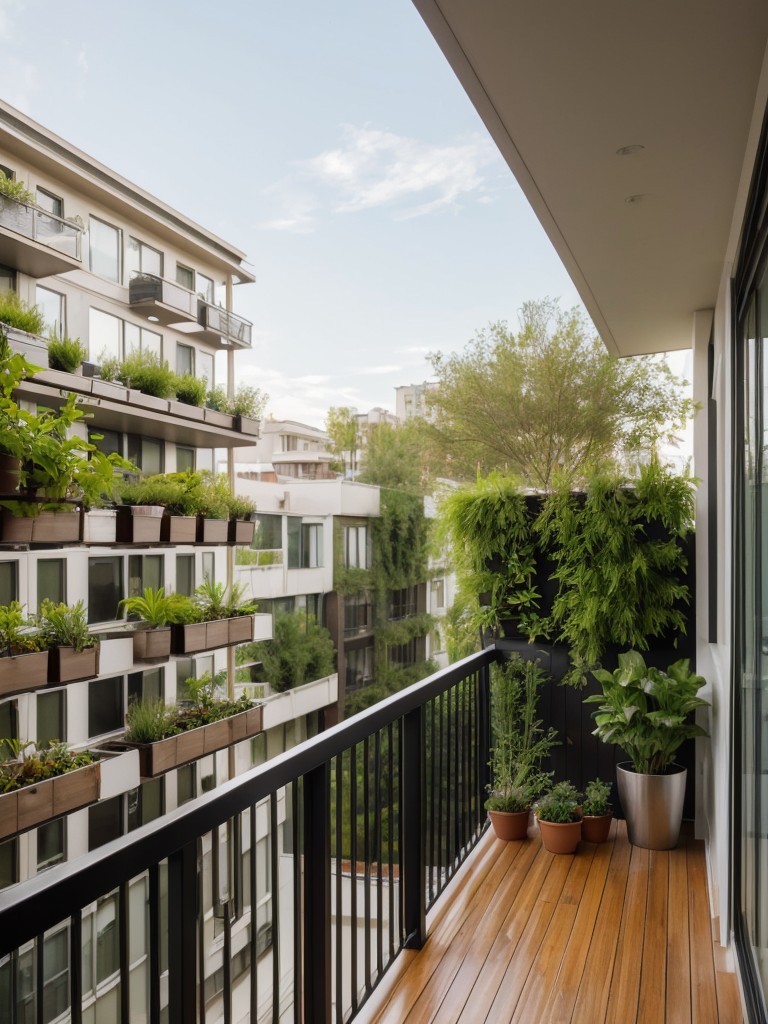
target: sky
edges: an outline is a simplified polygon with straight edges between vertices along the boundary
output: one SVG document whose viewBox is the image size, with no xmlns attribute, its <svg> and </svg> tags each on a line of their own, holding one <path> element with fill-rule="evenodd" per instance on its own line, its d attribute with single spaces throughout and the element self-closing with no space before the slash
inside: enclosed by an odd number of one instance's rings
<svg viewBox="0 0 768 1024">
<path fill-rule="evenodd" d="M 237 356 L 237 380 L 269 392 L 269 414 L 321 426 L 329 406 L 394 408 L 396 386 L 421 382 L 430 375 L 428 352 L 460 350 L 485 325 L 503 319 L 515 325 L 523 301 L 553 296 L 566 308 L 579 303 L 578 295 L 517 184 L 410 0 L 205 0 L 131 0 L 130 4 L 89 0 L 0 0 L 0 96 L 35 120 L 247 253 L 258 282 L 235 289 L 235 311 L 254 322 L 253 349 Z"/>
</svg>

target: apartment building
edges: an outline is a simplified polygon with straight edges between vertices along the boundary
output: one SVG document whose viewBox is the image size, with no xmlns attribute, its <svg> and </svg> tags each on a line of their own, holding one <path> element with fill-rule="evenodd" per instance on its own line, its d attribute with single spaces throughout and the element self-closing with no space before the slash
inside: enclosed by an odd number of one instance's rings
<svg viewBox="0 0 768 1024">
<path fill-rule="evenodd" d="M 254 446 L 235 450 L 235 470 L 241 478 L 271 482 L 301 480 L 327 480 L 335 478 L 335 474 L 331 468 L 333 457 L 329 450 L 329 439 L 326 432 L 312 426 L 294 421 L 268 419 L 262 423 L 260 437 Z"/>
</svg>

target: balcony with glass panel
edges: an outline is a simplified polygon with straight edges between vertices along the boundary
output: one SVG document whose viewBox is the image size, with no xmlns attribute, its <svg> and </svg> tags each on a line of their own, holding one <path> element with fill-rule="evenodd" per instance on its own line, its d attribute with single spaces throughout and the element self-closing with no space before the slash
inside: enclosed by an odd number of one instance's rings
<svg viewBox="0 0 768 1024">
<path fill-rule="evenodd" d="M 32 278 L 41 278 L 80 268 L 81 258 L 82 228 L 77 224 L 31 204 L 27 204 L 6 196 L 0 196 L 0 263 Z"/>
<path fill-rule="evenodd" d="M 196 293 L 170 280 L 145 272 L 135 272 L 129 282 L 129 303 L 132 309 L 146 316 L 154 322 L 166 326 L 181 323 L 185 324 L 198 322 L 198 298 Z"/>
<path fill-rule="evenodd" d="M 252 344 L 252 323 L 245 319 L 220 307 L 202 300 L 198 300 L 197 320 L 202 329 L 195 336 L 220 348 L 250 348 Z"/>
</svg>

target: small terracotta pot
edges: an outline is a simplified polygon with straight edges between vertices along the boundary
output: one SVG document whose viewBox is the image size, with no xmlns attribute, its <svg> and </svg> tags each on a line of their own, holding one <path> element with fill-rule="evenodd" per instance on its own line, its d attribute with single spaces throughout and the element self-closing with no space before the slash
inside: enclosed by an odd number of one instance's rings
<svg viewBox="0 0 768 1024">
<path fill-rule="evenodd" d="M 530 817 L 530 811 L 513 812 L 495 811 L 489 810 L 488 814 L 496 837 L 504 841 L 521 840 L 527 838 L 527 833 Z"/>
<path fill-rule="evenodd" d="M 543 845 L 548 851 L 557 854 L 573 854 L 577 847 L 582 836 L 582 821 L 563 823 L 557 823 L 539 820 L 539 827 Z"/>
<path fill-rule="evenodd" d="M 598 843 L 602 843 L 607 840 L 613 815 L 611 811 L 608 815 L 599 816 L 585 815 L 582 820 L 582 833 L 581 837 L 585 842 Z"/>
</svg>

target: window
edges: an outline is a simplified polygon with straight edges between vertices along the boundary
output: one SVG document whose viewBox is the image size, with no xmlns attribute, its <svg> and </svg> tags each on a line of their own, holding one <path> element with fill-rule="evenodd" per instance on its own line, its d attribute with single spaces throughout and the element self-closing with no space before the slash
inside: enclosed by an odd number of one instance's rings
<svg viewBox="0 0 768 1024">
<path fill-rule="evenodd" d="M 15 838 L 0 843 L 0 890 L 16 883 L 18 879 L 18 840 Z"/>
<path fill-rule="evenodd" d="M 94 308 L 89 308 L 89 351 L 91 360 L 103 362 L 107 359 L 122 360 L 125 356 L 137 351 L 151 352 L 160 357 L 162 345 L 162 335 L 150 330 Z"/>
<path fill-rule="evenodd" d="M 127 830 L 131 831 L 160 817 L 164 809 L 164 781 L 161 777 L 143 782 L 138 788 L 128 792 L 127 797 Z"/>
<path fill-rule="evenodd" d="M 59 197 L 39 187 L 36 190 L 36 203 L 38 207 L 58 217 L 63 217 L 63 200 Z"/>
<path fill-rule="evenodd" d="M 145 671 L 132 673 L 128 676 L 128 702 L 141 700 L 148 701 L 155 701 L 163 699 L 163 674 L 161 669 L 157 668 Z"/>
<path fill-rule="evenodd" d="M 15 290 L 16 280 L 16 273 L 13 269 L 0 265 L 0 291 L 10 291 Z"/>
<path fill-rule="evenodd" d="M 88 623 L 112 621 L 120 617 L 118 606 L 124 594 L 123 581 L 123 558 L 110 556 L 89 558 L 88 583 Z"/>
<path fill-rule="evenodd" d="M 89 817 L 88 846 L 89 850 L 93 850 L 122 835 L 122 801 L 120 796 L 98 802 L 88 808 Z"/>
<path fill-rule="evenodd" d="M 18 600 L 18 561 L 6 561 L 0 563 L 0 604 L 7 605 L 11 603 L 11 601 Z"/>
<path fill-rule="evenodd" d="M 127 321 L 123 325 L 123 345 L 126 356 L 138 352 L 149 353 L 160 358 L 162 346 L 162 335 Z"/>
<path fill-rule="evenodd" d="M 404 588 L 391 591 L 388 604 L 388 616 L 389 620 L 396 620 L 414 616 L 417 612 L 417 586 L 411 586 Z"/>
<path fill-rule="evenodd" d="M 124 448 L 123 439 L 123 434 L 115 431 L 89 428 L 88 436 L 90 442 L 102 452 L 108 455 L 114 453 L 122 456 Z"/>
<path fill-rule="evenodd" d="M 215 300 L 214 281 L 208 277 L 198 272 L 197 277 L 197 293 L 206 302 L 213 304 Z"/>
<path fill-rule="evenodd" d="M 16 700 L 8 700 L 0 704 L 0 738 L 0 760 L 9 757 L 14 756 L 5 742 L 6 739 L 15 739 L 19 737 L 18 728 L 18 710 Z"/>
<path fill-rule="evenodd" d="M 177 344 L 176 349 L 176 373 L 180 375 L 194 375 L 195 369 L 195 349 L 189 345 Z"/>
<path fill-rule="evenodd" d="M 164 443 L 160 440 L 134 435 L 128 435 L 127 448 L 127 458 L 136 465 L 144 475 L 155 475 L 164 471 Z"/>
<path fill-rule="evenodd" d="M 361 568 L 366 569 L 370 567 L 368 539 L 368 532 L 367 525 L 343 526 L 343 548 L 344 566 L 348 568 Z"/>
<path fill-rule="evenodd" d="M 98 736 L 121 729 L 124 725 L 123 677 L 115 677 L 109 679 L 91 681 L 88 685 L 88 736 Z"/>
<path fill-rule="evenodd" d="M 201 379 L 205 379 L 208 383 L 209 388 L 214 387 L 214 359 L 212 353 L 202 351 L 198 350 L 196 355 L 197 367 L 197 376 Z"/>
<path fill-rule="evenodd" d="M 282 548 L 282 516 L 273 514 L 265 514 L 261 513 L 253 517 L 255 524 L 254 540 L 250 546 L 256 550 L 278 550 Z"/>
<path fill-rule="evenodd" d="M 445 580 L 441 578 L 433 580 L 432 585 L 434 607 L 437 609 L 441 609 L 445 607 Z"/>
<path fill-rule="evenodd" d="M 176 774 L 177 782 L 177 805 L 179 806 L 196 797 L 196 766 L 194 763 L 183 766 L 178 769 Z"/>
<path fill-rule="evenodd" d="M 90 268 L 92 272 L 109 280 L 121 283 L 121 231 L 110 225 L 91 216 L 89 227 L 89 244 Z"/>
<path fill-rule="evenodd" d="M 323 566 L 322 523 L 306 523 L 298 517 L 288 517 L 288 568 L 314 568 Z"/>
<path fill-rule="evenodd" d="M 347 595 L 344 600 L 344 636 L 353 636 L 370 631 L 372 624 L 372 609 L 367 595 L 361 594 L 359 595 Z"/>
<path fill-rule="evenodd" d="M 135 238 L 129 236 L 127 244 L 126 261 L 129 277 L 140 272 L 154 275 L 158 277 L 163 277 L 163 253 Z"/>
<path fill-rule="evenodd" d="M 416 637 L 403 644 L 387 646 L 387 658 L 388 664 L 392 667 L 404 667 L 415 664 L 419 661 L 424 660 L 425 654 L 425 642 L 424 637 Z"/>
<path fill-rule="evenodd" d="M 192 596 L 195 590 L 194 567 L 194 555 L 176 555 L 176 592 L 186 596 Z"/>
<path fill-rule="evenodd" d="M 64 689 L 56 691 L 39 693 L 36 698 L 37 725 L 36 736 L 38 743 L 45 743 L 55 740 L 66 741 L 66 698 Z"/>
<path fill-rule="evenodd" d="M 213 473 L 214 465 L 214 449 L 210 448 L 198 448 L 196 451 L 196 467 L 198 471 L 206 470 Z"/>
<path fill-rule="evenodd" d="M 194 471 L 195 465 L 195 449 L 177 445 L 176 452 L 176 466 L 177 472 L 190 472 Z"/>
<path fill-rule="evenodd" d="M 49 599 L 55 603 L 66 603 L 66 559 L 40 559 L 37 564 L 37 593 L 38 611 L 44 599 Z"/>
<path fill-rule="evenodd" d="M 207 673 L 214 674 L 214 661 L 213 656 L 203 656 L 195 659 L 189 658 L 179 658 L 176 662 L 177 684 L 177 701 L 183 701 L 192 700 L 192 694 L 187 684 L 187 679 L 198 679 Z"/>
<path fill-rule="evenodd" d="M 203 579 L 207 579 L 211 583 L 215 583 L 215 554 L 212 552 L 204 552 L 202 555 L 202 571 Z"/>
<path fill-rule="evenodd" d="M 129 560 L 128 596 L 140 596 L 146 588 L 158 589 L 164 585 L 164 555 L 131 555 Z"/>
<path fill-rule="evenodd" d="M 43 870 L 63 861 L 65 857 L 65 843 L 66 833 L 65 826 L 66 818 L 60 818 L 44 825 L 37 829 L 37 863 L 38 871 Z"/>
<path fill-rule="evenodd" d="M 45 327 L 48 333 L 63 337 L 66 333 L 65 308 L 65 297 L 61 294 L 46 288 L 36 285 L 35 303 L 43 317 Z"/>
<path fill-rule="evenodd" d="M 193 291 L 195 290 L 195 273 L 193 269 L 177 263 L 176 266 L 176 282 L 183 287 Z"/>
<path fill-rule="evenodd" d="M 352 691 L 371 682 L 373 677 L 373 646 L 346 651 L 346 691 Z"/>
<path fill-rule="evenodd" d="M 116 893 L 99 899 L 95 913 L 84 914 L 82 924 L 82 990 L 84 994 L 91 992 L 119 971 L 119 955 L 118 898 Z M 120 813 L 120 798 L 115 798 Z M 103 1019 L 103 1012 L 98 1015 L 99 1020 Z"/>
</svg>

